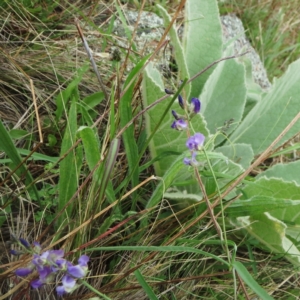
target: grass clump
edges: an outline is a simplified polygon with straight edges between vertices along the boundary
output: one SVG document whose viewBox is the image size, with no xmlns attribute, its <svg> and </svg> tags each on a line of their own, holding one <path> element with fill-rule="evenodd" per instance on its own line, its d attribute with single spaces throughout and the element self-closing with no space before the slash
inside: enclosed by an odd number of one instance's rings
<svg viewBox="0 0 300 300">
<path fill-rule="evenodd" d="M 261 245 L 248 234 L 243 234 L 229 221 L 225 224 L 226 207 L 216 205 L 215 213 L 223 213 L 222 217 L 211 215 L 210 203 L 228 188 L 214 193 L 213 174 L 206 177 L 205 188 L 211 189 L 207 199 L 184 205 L 165 196 L 164 186 L 168 180 L 155 176 L 153 165 L 159 159 L 151 157 L 147 149 L 149 142 L 145 129 L 147 123 L 143 116 L 150 108 L 142 105 L 142 73 L 150 59 L 129 46 L 121 49 L 121 61 L 111 54 L 119 39 L 113 32 L 113 22 L 117 15 L 121 16 L 125 6 L 116 1 L 98 2 L 46 2 L 23 1 L 18 3 L 0 3 L 3 38 L 0 90 L 3 99 L 1 112 L 0 147 L 3 152 L 1 159 L 1 243 L 3 251 L 0 277 L 2 298 L 58 299 L 54 288 L 59 286 L 72 293 L 68 298 L 91 299 L 96 296 L 101 299 L 252 299 L 255 294 L 264 295 L 259 285 L 275 298 L 288 299 L 297 293 L 297 269 L 287 261 L 262 249 Z M 217 222 L 225 226 L 225 243 L 218 233 Z M 160 1 L 166 8 L 170 4 L 175 10 L 180 1 Z M 149 206 L 149 200 L 154 194 L 159 200 L 158 204 Z M 281 47 L 275 53 L 263 56 L 280 59 Z M 39 289 L 32 289 L 32 284 L 39 277 Z M 28 277 L 22 276 L 24 268 L 31 268 Z M 76 281 L 76 288 L 68 286 L 68 275 L 72 285 Z M 144 6 L 137 1 L 131 1 L 131 5 Z M 282 34 L 281 44 L 289 42 Z M 82 271 L 81 275 L 76 274 L 75 266 Z M 100 20 L 101 26 L 94 24 Z M 291 59 L 291 54 L 284 58 Z"/>
</svg>

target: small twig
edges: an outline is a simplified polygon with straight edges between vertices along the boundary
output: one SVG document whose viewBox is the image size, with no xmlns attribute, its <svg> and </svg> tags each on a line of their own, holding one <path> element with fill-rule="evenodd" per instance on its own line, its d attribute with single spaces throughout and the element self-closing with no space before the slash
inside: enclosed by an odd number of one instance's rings
<svg viewBox="0 0 300 300">
<path fill-rule="evenodd" d="M 250 300 L 250 298 L 248 294 L 245 286 L 243 281 L 240 277 L 238 273 L 236 271 L 236 274 L 238 278 L 240 285 L 243 291 L 246 298 L 246 300 Z"/>
<path fill-rule="evenodd" d="M 89 58 L 95 73 L 96 73 L 98 81 L 103 92 L 106 100 L 108 100 L 109 99 L 105 86 L 103 82 L 100 74 L 97 67 L 92 55 L 91 51 L 86 40 L 79 24 L 79 20 L 77 19 L 76 18 L 75 22 L 78 32 L 81 38 L 85 49 Z"/>
<path fill-rule="evenodd" d="M 43 137 L 41 127 L 39 115 L 37 103 L 35 95 L 34 88 L 33 80 L 31 79 L 29 79 L 30 83 L 31 91 L 33 99 L 33 101 L 35 109 L 36 116 L 38 129 L 40 141 L 40 143 L 43 143 Z"/>
<path fill-rule="evenodd" d="M 248 51 L 244 52 L 243 53 L 234 55 L 221 58 L 218 60 L 217 60 L 210 64 L 198 73 L 191 77 L 187 82 L 187 84 L 189 83 L 204 73 L 209 69 L 220 62 L 224 61 L 225 60 L 236 58 L 246 55 L 246 54 L 250 52 Z"/>
<path fill-rule="evenodd" d="M 223 234 L 219 224 L 218 223 L 214 215 L 213 209 L 206 193 L 205 188 L 201 179 L 199 172 L 197 168 L 194 168 L 195 174 L 197 180 L 201 190 L 207 206 L 207 208 L 211 217 L 211 219 L 218 234 L 221 241 L 223 241 Z"/>
</svg>

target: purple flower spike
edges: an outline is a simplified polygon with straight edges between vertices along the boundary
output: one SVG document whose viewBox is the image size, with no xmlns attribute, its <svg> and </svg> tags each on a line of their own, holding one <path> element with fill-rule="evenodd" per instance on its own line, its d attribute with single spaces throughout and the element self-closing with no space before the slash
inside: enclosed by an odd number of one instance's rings
<svg viewBox="0 0 300 300">
<path fill-rule="evenodd" d="M 181 119 L 174 121 L 171 126 L 171 128 L 175 129 L 180 131 L 186 129 L 188 126 L 186 122 L 182 119 Z"/>
<path fill-rule="evenodd" d="M 199 99 L 197 98 L 192 98 L 191 101 L 191 105 L 192 111 L 196 114 L 200 112 L 201 104 Z"/>
<path fill-rule="evenodd" d="M 170 95 L 175 94 L 170 90 L 165 88 L 165 93 Z"/>
<path fill-rule="evenodd" d="M 183 99 L 181 95 L 178 95 L 178 99 L 180 107 L 183 109 L 184 109 L 184 104 Z"/>
</svg>

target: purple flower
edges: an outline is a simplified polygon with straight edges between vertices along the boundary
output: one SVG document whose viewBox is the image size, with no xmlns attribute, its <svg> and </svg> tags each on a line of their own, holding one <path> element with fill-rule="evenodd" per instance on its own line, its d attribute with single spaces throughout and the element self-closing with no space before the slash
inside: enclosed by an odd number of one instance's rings
<svg viewBox="0 0 300 300">
<path fill-rule="evenodd" d="M 38 266 L 37 268 L 39 275 L 40 278 L 42 282 L 46 282 L 48 278 L 53 272 L 51 267 L 49 266 Z"/>
<path fill-rule="evenodd" d="M 19 240 L 24 247 L 28 249 L 30 249 L 30 245 L 29 242 L 22 238 L 19 238 Z"/>
<path fill-rule="evenodd" d="M 174 121 L 171 126 L 171 128 L 175 129 L 180 131 L 186 129 L 188 126 L 186 122 L 182 119 L 181 119 Z"/>
<path fill-rule="evenodd" d="M 20 255 L 25 253 L 22 251 L 17 250 L 13 249 L 11 249 L 10 251 L 10 255 L 11 254 L 15 256 L 16 256 Z"/>
<path fill-rule="evenodd" d="M 191 165 L 191 159 L 187 158 L 184 158 L 183 163 L 186 165 Z"/>
<path fill-rule="evenodd" d="M 36 279 L 32 281 L 31 282 L 30 284 L 32 288 L 36 289 L 41 287 L 44 283 L 43 281 L 39 279 Z"/>
<path fill-rule="evenodd" d="M 76 289 L 76 280 L 74 278 L 67 274 L 62 279 L 62 286 L 60 286 L 56 287 L 56 290 L 59 296 L 61 296 L 66 293 L 69 293 Z"/>
<path fill-rule="evenodd" d="M 31 265 L 27 266 L 29 267 L 24 268 L 20 268 L 15 271 L 15 273 L 17 276 L 24 277 L 32 273 L 33 271 L 33 266 Z"/>
<path fill-rule="evenodd" d="M 192 157 L 191 159 L 187 158 L 184 158 L 183 162 L 185 165 L 194 166 L 198 166 L 199 164 L 199 163 L 196 159 L 196 152 L 193 151 L 192 153 Z"/>
<path fill-rule="evenodd" d="M 68 273 L 74 277 L 79 278 L 81 278 L 85 276 L 87 272 L 88 268 L 88 264 L 87 264 L 89 260 L 89 257 L 85 255 L 82 255 L 78 260 L 78 262 L 79 264 L 75 266 L 72 265 L 67 267 L 67 269 Z"/>
<path fill-rule="evenodd" d="M 191 108 L 192 108 L 191 110 L 196 114 L 200 112 L 201 104 L 199 99 L 197 98 L 192 98 L 191 101 Z"/>
<path fill-rule="evenodd" d="M 186 146 L 192 151 L 194 151 L 201 150 L 201 149 L 203 145 L 205 140 L 205 136 L 204 135 L 200 133 L 197 133 L 193 136 L 189 137 L 186 143 Z"/>
<path fill-rule="evenodd" d="M 175 112 L 177 111 L 172 110 L 171 112 L 173 116 L 176 120 L 179 120 L 180 119 L 177 113 Z"/>
<path fill-rule="evenodd" d="M 43 285 L 51 282 L 55 282 L 55 277 L 59 274 L 63 274 L 62 281 L 62 285 L 56 288 L 58 294 L 62 295 L 65 293 L 69 293 L 75 290 L 79 286 L 76 282 L 77 278 L 82 278 L 87 275 L 88 269 L 88 264 L 89 258 L 86 254 L 79 257 L 77 266 L 71 263 L 64 258 L 64 250 L 48 250 L 41 253 L 42 248 L 39 243 L 35 242 L 32 250 L 30 244 L 23 240 L 16 240 L 23 245 L 27 250 L 26 252 L 33 254 L 32 260 L 28 266 L 24 268 L 20 268 L 15 271 L 15 275 L 23 277 L 31 274 L 35 269 L 38 273 L 39 277 L 30 283 L 32 288 L 37 289 Z M 15 254 L 19 253 L 15 250 L 12 250 L 11 254 Z"/>
</svg>

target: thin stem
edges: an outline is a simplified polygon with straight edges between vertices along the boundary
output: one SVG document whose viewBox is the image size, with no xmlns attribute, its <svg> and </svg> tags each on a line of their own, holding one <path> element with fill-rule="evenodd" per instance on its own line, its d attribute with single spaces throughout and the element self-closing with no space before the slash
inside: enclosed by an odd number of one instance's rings
<svg viewBox="0 0 300 300">
<path fill-rule="evenodd" d="M 81 283 L 91 290 L 91 291 L 100 296 L 104 299 L 107 300 L 113 300 L 107 296 L 104 294 L 103 294 L 99 291 L 89 284 L 84 280 L 81 279 L 81 281 L 80 279 Z"/>
<path fill-rule="evenodd" d="M 225 222 L 224 209 L 222 201 L 220 201 L 221 210 L 222 218 L 222 224 L 224 236 L 225 247 L 229 263 L 231 260 L 231 258 L 227 243 L 226 225 Z M 221 196 L 221 194 L 215 174 L 213 169 L 209 158 L 205 149 L 203 147 L 203 152 L 205 156 L 210 170 L 214 179 L 219 197 Z"/>
<path fill-rule="evenodd" d="M 201 190 L 204 198 L 207 205 L 208 210 L 215 227 L 216 230 L 222 242 L 223 240 L 223 236 L 222 231 L 214 216 L 213 207 L 212 209 L 211 204 L 208 198 L 206 193 L 205 188 L 201 179 L 201 177 L 197 168 L 195 167 L 194 171 Z"/>
<path fill-rule="evenodd" d="M 109 99 L 105 86 L 102 80 L 101 76 L 99 72 L 96 64 L 94 60 L 91 52 L 87 42 L 86 40 L 79 24 L 79 22 L 76 18 L 76 21 L 75 21 L 78 32 L 81 38 L 85 49 L 92 65 L 94 72 L 95 72 L 99 83 L 102 91 L 103 91 L 106 100 L 108 100 Z"/>
</svg>

